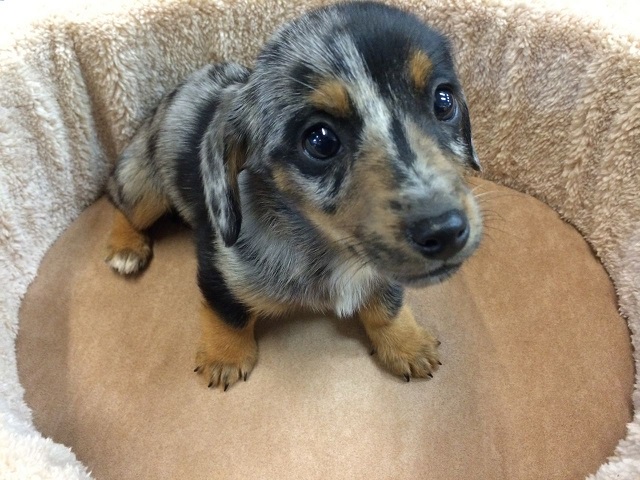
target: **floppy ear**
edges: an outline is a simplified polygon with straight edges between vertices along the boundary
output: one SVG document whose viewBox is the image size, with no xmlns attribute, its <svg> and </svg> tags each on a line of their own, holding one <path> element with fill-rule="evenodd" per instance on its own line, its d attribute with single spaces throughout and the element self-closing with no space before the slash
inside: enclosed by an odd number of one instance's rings
<svg viewBox="0 0 640 480">
<path fill-rule="evenodd" d="M 482 172 L 483 170 L 482 166 L 475 150 L 475 148 L 471 139 L 470 138 L 468 147 L 469 151 L 470 161 L 471 167 L 475 170 L 479 172 Z"/>
<path fill-rule="evenodd" d="M 461 121 L 462 135 L 467 148 L 468 160 L 471 167 L 475 170 L 480 172 L 483 170 L 474 147 L 472 138 L 470 117 L 466 101 L 461 102 L 462 117 Z"/>
<path fill-rule="evenodd" d="M 246 149 L 244 140 L 238 129 L 232 122 L 230 113 L 233 100 L 238 89 L 229 89 L 223 93 L 222 98 L 212 119 L 207 128 L 200 150 L 200 164 L 205 196 L 207 212 L 211 223 L 216 226 L 227 248 L 234 245 L 238 238 L 240 231 L 242 219 L 238 180 L 238 175 L 243 168 L 246 158 Z"/>
</svg>

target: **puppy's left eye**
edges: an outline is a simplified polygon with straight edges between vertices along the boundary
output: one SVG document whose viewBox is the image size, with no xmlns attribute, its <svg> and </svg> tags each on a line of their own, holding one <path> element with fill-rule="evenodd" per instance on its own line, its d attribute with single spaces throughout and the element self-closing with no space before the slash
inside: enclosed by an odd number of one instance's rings
<svg viewBox="0 0 640 480">
<path fill-rule="evenodd" d="M 441 121 L 447 121 L 452 119 L 457 114 L 457 101 L 451 90 L 447 87 L 438 87 L 435 92 L 434 103 L 434 112 L 437 119 Z"/>
<path fill-rule="evenodd" d="M 306 130 L 302 140 L 303 144 L 303 148 L 307 154 L 316 159 L 325 160 L 335 156 L 339 151 L 341 144 L 337 135 L 327 126 L 323 124 L 317 124 Z"/>
</svg>

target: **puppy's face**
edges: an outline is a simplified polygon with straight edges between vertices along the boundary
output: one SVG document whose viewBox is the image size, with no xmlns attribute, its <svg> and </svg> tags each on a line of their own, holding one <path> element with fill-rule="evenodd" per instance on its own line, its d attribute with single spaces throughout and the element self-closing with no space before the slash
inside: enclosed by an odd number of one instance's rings
<svg viewBox="0 0 640 480">
<path fill-rule="evenodd" d="M 250 133 L 247 167 L 264 176 L 283 197 L 320 230 L 342 255 L 356 257 L 403 284 L 422 284 L 441 280 L 451 274 L 476 249 L 483 231 L 478 207 L 462 176 L 466 168 L 479 168 L 472 144 L 468 112 L 446 41 L 410 14 L 377 4 L 361 3 L 331 7 L 309 14 L 281 30 L 264 49 L 242 96 L 246 131 Z"/>
</svg>

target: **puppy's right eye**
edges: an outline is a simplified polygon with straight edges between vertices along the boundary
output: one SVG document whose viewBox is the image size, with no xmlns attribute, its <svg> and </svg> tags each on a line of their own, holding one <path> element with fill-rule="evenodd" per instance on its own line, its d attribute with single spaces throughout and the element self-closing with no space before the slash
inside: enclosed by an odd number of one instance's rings
<svg viewBox="0 0 640 480">
<path fill-rule="evenodd" d="M 434 111 L 437 119 L 441 121 L 448 121 L 454 118 L 457 112 L 457 101 L 451 90 L 447 87 L 441 87 L 436 88 L 434 102 Z"/>
<path fill-rule="evenodd" d="M 317 124 L 306 130 L 302 139 L 302 145 L 305 152 L 314 159 L 322 160 L 326 160 L 333 157 L 339 152 L 341 145 L 339 138 L 326 124 Z"/>
</svg>

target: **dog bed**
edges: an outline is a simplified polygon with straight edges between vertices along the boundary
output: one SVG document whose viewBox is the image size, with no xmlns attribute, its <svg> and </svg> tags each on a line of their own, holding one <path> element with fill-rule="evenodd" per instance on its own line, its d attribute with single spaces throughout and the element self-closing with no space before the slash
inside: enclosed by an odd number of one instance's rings
<svg viewBox="0 0 640 480">
<path fill-rule="evenodd" d="M 259 328 L 260 362 L 249 380 L 224 393 L 208 390 L 192 371 L 198 297 L 190 232 L 169 219 L 154 228 L 155 256 L 147 273 L 130 281 L 112 274 L 101 260 L 113 209 L 101 195 L 115 156 L 163 92 L 206 62 L 233 59 L 249 63 L 266 37 L 281 22 L 309 8 L 314 2 L 157 1 L 74 7 L 65 12 L 32 12 L 21 28 L 7 24 L 2 38 L 0 108 L 0 274 L 3 284 L 0 338 L 0 478 L 327 478 L 563 478 L 640 479 L 640 443 L 635 345 L 640 312 L 640 175 L 636 166 L 640 143 L 640 45 L 625 16 L 603 19 L 538 3 L 527 6 L 505 1 L 396 2 L 422 16 L 451 37 L 470 106 L 476 145 L 487 179 L 472 178 L 487 214 L 487 236 L 477 255 L 449 282 L 409 294 L 416 317 L 441 337 L 443 365 L 432 380 L 403 383 L 377 367 L 358 323 L 315 318 L 266 323 Z M 25 7 L 0 6 L 2 22 Z"/>
</svg>

